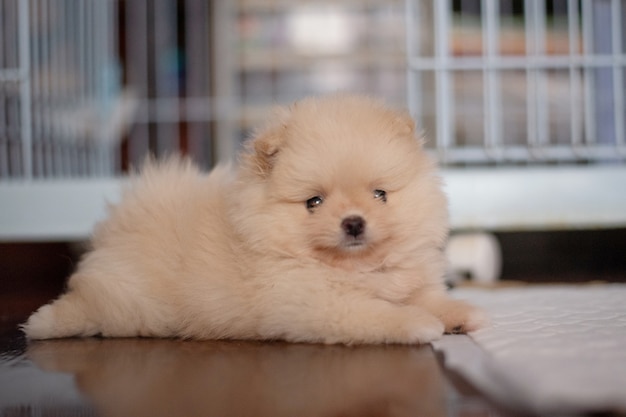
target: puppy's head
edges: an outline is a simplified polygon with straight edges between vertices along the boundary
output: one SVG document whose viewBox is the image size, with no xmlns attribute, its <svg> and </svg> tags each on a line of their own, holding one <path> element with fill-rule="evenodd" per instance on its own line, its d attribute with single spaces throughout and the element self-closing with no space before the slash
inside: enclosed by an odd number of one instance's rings
<svg viewBox="0 0 626 417">
<path fill-rule="evenodd" d="M 237 209 L 240 232 L 254 244 L 289 255 L 315 259 L 327 264 L 349 269 L 368 270 L 383 268 L 420 249 L 441 246 L 447 233 L 447 207 L 433 164 L 423 151 L 412 120 L 406 113 L 394 111 L 371 99 L 357 96 L 335 95 L 304 100 L 286 109 L 281 109 L 268 127 L 258 132 L 248 143 L 241 161 L 242 169 Z"/>
</svg>

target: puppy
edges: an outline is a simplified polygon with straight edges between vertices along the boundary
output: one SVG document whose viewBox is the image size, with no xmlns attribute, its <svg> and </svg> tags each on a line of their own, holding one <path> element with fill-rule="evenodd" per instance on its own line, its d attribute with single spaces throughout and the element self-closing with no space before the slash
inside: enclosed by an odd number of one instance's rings
<svg viewBox="0 0 626 417">
<path fill-rule="evenodd" d="M 92 237 L 93 250 L 84 257 L 68 283 L 68 292 L 33 314 L 22 329 L 30 339 L 101 335 L 105 337 L 173 337 L 203 339 L 252 339 L 335 344 L 428 343 L 445 333 L 474 331 L 486 322 L 482 310 L 448 297 L 443 284 L 445 265 L 443 250 L 448 232 L 446 200 L 433 162 L 422 149 L 422 142 L 409 115 L 389 109 L 374 99 L 344 94 L 305 99 L 277 112 L 269 124 L 251 137 L 240 156 L 238 166 L 219 165 L 207 176 L 185 159 L 171 158 L 163 162 L 148 162 L 124 194 L 120 204 L 110 208 L 109 218 L 97 226 Z"/>
</svg>

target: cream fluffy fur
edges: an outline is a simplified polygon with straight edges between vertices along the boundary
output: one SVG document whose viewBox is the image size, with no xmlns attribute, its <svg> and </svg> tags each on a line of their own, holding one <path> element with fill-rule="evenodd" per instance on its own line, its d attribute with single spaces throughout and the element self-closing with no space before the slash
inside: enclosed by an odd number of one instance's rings
<svg viewBox="0 0 626 417">
<path fill-rule="evenodd" d="M 191 163 L 174 157 L 164 162 L 149 162 L 93 235 L 93 250 L 86 255 L 69 281 L 67 293 L 34 313 L 22 329 L 32 339 L 101 335 L 107 337 L 151 336 L 208 339 L 281 339 L 297 342 L 349 343 L 426 343 L 445 333 L 469 331 L 480 327 L 486 319 L 480 310 L 447 296 L 442 281 L 445 266 L 443 250 L 448 231 L 446 201 L 432 161 L 424 153 L 409 115 L 388 109 L 375 100 L 357 96 L 337 95 L 304 100 L 277 112 L 270 125 L 253 136 L 242 153 L 238 167 L 219 166 L 206 176 Z M 354 227 L 345 224 L 347 219 L 357 219 Z"/>
</svg>

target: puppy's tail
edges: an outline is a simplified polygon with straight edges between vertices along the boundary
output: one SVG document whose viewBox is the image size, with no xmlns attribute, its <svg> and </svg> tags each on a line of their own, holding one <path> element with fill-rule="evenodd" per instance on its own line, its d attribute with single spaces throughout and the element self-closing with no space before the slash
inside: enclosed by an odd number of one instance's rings
<svg viewBox="0 0 626 417">
<path fill-rule="evenodd" d="M 71 291 L 50 304 L 43 306 L 30 316 L 26 323 L 20 326 L 22 330 L 29 339 L 48 339 L 78 336 L 92 336 L 98 333 L 97 326 L 90 320 L 86 314 L 85 301 L 76 293 Z"/>
</svg>

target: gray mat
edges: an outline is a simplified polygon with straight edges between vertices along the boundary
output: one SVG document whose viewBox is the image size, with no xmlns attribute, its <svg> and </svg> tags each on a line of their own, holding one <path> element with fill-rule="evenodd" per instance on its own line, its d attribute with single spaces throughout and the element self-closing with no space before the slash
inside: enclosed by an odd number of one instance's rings
<svg viewBox="0 0 626 417">
<path fill-rule="evenodd" d="M 469 336 L 446 336 L 433 344 L 436 349 L 444 353 L 446 366 L 464 376 L 486 394 L 506 406 L 543 415 L 565 415 L 590 412 L 626 412 L 626 284 L 574 286 L 559 285 L 543 286 L 526 286 L 491 290 L 471 288 L 456 289 L 451 293 L 456 297 L 484 307 L 489 313 L 493 322 L 491 327 L 474 332 Z"/>
</svg>

